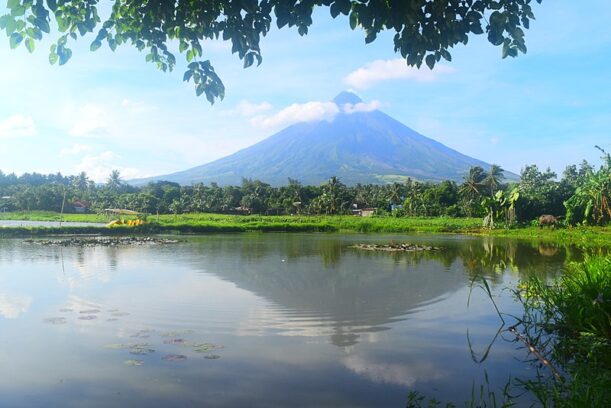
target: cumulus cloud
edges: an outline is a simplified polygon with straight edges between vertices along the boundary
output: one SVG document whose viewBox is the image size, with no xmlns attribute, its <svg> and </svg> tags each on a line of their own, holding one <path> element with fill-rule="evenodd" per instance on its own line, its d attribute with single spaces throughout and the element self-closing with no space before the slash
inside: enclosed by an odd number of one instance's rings
<svg viewBox="0 0 611 408">
<path fill-rule="evenodd" d="M 17 137 L 32 136 L 36 134 L 36 128 L 33 119 L 30 117 L 22 115 L 13 115 L 0 122 L 0 138 L 7 137 Z"/>
<path fill-rule="evenodd" d="M 303 104 L 293 104 L 285 108 L 271 116 L 259 116 L 252 119 L 251 124 L 261 127 L 268 128 L 280 127 L 299 122 L 307 122 L 325 120 L 332 120 L 340 111 L 339 107 L 333 102 L 308 102 Z"/>
<path fill-rule="evenodd" d="M 108 130 L 109 124 L 107 120 L 109 116 L 105 110 L 100 106 L 91 104 L 88 104 L 78 109 L 76 121 L 72 125 L 68 133 L 73 136 L 84 137 L 92 137 L 104 135 Z"/>
<path fill-rule="evenodd" d="M 350 73 L 344 78 L 344 82 L 350 86 L 359 89 L 364 89 L 369 88 L 380 82 L 390 80 L 412 80 L 418 82 L 431 82 L 436 80 L 445 75 L 455 72 L 454 68 L 441 64 L 437 64 L 433 70 L 426 68 L 419 69 L 415 67 L 407 66 L 405 60 L 400 58 L 389 60 L 376 60 Z"/>
<path fill-rule="evenodd" d="M 60 151 L 60 156 L 64 156 L 79 155 L 79 154 L 92 151 L 93 149 L 91 146 L 79 144 L 75 144 L 68 148 L 62 148 Z"/>
<path fill-rule="evenodd" d="M 11 296 L 1 293 L 0 294 L 0 315 L 7 319 L 14 319 L 18 318 L 21 314 L 27 312 L 32 302 L 32 298 L 28 296 Z"/>
<path fill-rule="evenodd" d="M 120 172 L 122 178 L 126 180 L 131 179 L 145 177 L 149 175 L 143 174 L 138 170 L 134 168 L 126 167 L 120 165 L 116 163 L 117 155 L 111 151 L 105 151 L 98 154 L 92 154 L 84 156 L 80 162 L 76 165 L 75 169 L 77 173 L 82 171 L 86 172 L 89 177 L 96 182 L 105 182 L 113 169 Z"/>
<path fill-rule="evenodd" d="M 272 115 L 258 115 L 253 117 L 250 121 L 251 125 L 264 128 L 276 128 L 300 122 L 331 121 L 340 113 L 351 114 L 361 112 L 369 112 L 380 108 L 382 105 L 380 101 L 375 100 L 367 103 L 363 102 L 355 104 L 348 103 L 341 105 L 328 101 L 326 102 L 314 101 L 301 104 L 293 104 Z"/>
<path fill-rule="evenodd" d="M 376 110 L 381 107 L 381 102 L 376 100 L 367 103 L 361 102 L 356 104 L 352 104 L 348 103 L 342 107 L 344 112 L 348 114 L 356 113 L 361 112 L 368 112 Z"/>
</svg>

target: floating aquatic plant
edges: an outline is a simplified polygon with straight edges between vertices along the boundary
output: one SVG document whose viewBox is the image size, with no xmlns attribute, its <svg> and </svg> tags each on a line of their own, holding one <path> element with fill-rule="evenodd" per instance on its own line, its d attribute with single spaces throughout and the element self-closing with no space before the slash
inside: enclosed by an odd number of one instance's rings
<svg viewBox="0 0 611 408">
<path fill-rule="evenodd" d="M 127 312 L 112 312 L 111 315 L 116 317 L 120 317 L 127 316 L 130 314 Z"/>
<path fill-rule="evenodd" d="M 144 355 L 149 354 L 155 352 L 155 350 L 151 348 L 148 347 L 148 345 L 146 346 L 140 346 L 134 347 L 129 349 L 130 354 L 139 355 Z"/>
<path fill-rule="evenodd" d="M 171 339 L 167 339 L 163 341 L 164 344 L 177 345 L 190 345 L 191 343 L 182 338 L 175 338 Z"/>
<path fill-rule="evenodd" d="M 65 324 L 67 322 L 65 317 L 52 317 L 50 318 L 46 318 L 42 320 L 46 323 L 49 323 L 55 325 Z"/>
<path fill-rule="evenodd" d="M 162 357 L 162 360 L 175 362 L 179 361 L 183 361 L 187 359 L 188 358 L 184 355 L 178 354 L 169 354 Z"/>
<path fill-rule="evenodd" d="M 142 366 L 144 363 L 144 361 L 134 359 L 124 360 L 124 364 L 130 366 Z"/>
<path fill-rule="evenodd" d="M 179 336 L 193 333 L 193 331 L 188 329 L 184 330 L 172 331 L 165 332 L 160 334 L 162 337 L 179 337 Z"/>
<path fill-rule="evenodd" d="M 92 320 L 97 319 L 97 316 L 93 315 L 85 315 L 77 317 L 79 318 L 77 319 L 81 320 Z"/>
<path fill-rule="evenodd" d="M 150 333 L 154 332 L 154 330 L 150 329 L 142 329 L 144 330 L 140 330 L 129 337 L 136 338 L 148 338 L 150 337 Z"/>
<path fill-rule="evenodd" d="M 195 344 L 193 350 L 200 353 L 206 353 L 222 349 L 225 347 L 221 345 L 217 345 L 210 343 L 197 343 L 199 344 Z"/>
<path fill-rule="evenodd" d="M 114 344 L 110 344 L 104 345 L 104 348 L 111 349 L 127 349 L 144 348 L 148 348 L 150 345 L 147 343 L 118 343 Z"/>
<path fill-rule="evenodd" d="M 220 355 L 212 354 L 208 354 L 210 355 L 205 355 L 204 358 L 213 360 L 220 359 L 221 357 Z"/>
<path fill-rule="evenodd" d="M 89 315 L 96 314 L 100 312 L 100 310 L 96 309 L 88 309 L 90 310 L 85 310 L 78 312 L 81 314 L 85 314 Z"/>
<path fill-rule="evenodd" d="M 73 311 L 73 309 L 69 308 L 63 308 L 59 309 L 59 312 L 64 313 L 68 313 Z"/>
</svg>

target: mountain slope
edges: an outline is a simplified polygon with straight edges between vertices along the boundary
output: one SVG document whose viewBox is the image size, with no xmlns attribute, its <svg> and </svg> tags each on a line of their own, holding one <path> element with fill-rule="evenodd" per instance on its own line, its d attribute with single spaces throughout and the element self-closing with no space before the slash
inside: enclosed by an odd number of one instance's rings
<svg viewBox="0 0 611 408">
<path fill-rule="evenodd" d="M 462 154 L 416 132 L 380 111 L 363 111 L 362 101 L 354 94 L 343 92 L 334 99 L 341 111 L 330 121 L 306 122 L 292 125 L 256 144 L 216 161 L 180 172 L 148 179 L 133 180 L 131 184 L 140 184 L 156 180 L 164 180 L 187 184 L 216 182 L 221 185 L 240 184 L 243 178 L 259 179 L 273 185 L 285 185 L 289 176 L 306 184 L 319 184 L 336 175 L 346 184 L 367 183 L 379 184 L 402 180 L 409 176 L 418 180 L 439 181 L 447 179 L 461 181 L 471 166 L 480 166 L 486 169 L 490 167 L 487 163 Z M 516 176 L 508 173 L 509 179 Z"/>
</svg>

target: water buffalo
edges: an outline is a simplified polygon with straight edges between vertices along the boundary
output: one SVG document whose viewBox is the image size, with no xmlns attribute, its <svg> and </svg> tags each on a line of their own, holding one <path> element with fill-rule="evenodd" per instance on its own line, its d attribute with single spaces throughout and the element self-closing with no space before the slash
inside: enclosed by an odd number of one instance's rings
<svg viewBox="0 0 611 408">
<path fill-rule="evenodd" d="M 540 228 L 542 228 L 545 226 L 549 226 L 554 227 L 557 225 L 558 221 L 556 217 L 552 215 L 546 214 L 548 215 L 541 215 L 538 220 Z"/>
</svg>

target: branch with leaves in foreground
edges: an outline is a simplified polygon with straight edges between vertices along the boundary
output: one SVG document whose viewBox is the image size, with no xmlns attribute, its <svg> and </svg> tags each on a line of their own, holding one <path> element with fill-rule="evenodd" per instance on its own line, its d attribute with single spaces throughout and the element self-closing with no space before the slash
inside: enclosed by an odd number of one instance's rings
<svg viewBox="0 0 611 408">
<path fill-rule="evenodd" d="M 57 26 L 59 36 L 50 48 L 49 59 L 51 64 L 64 65 L 73 55 L 68 43 L 93 32 L 95 37 L 90 46 L 93 52 L 105 44 L 114 51 L 119 45 L 128 44 L 146 53 L 146 61 L 156 64 L 161 71 L 173 70 L 177 62 L 174 52 L 170 50 L 175 43 L 188 64 L 183 80 L 193 82 L 197 96 L 204 94 L 210 103 L 225 96 L 225 88 L 209 59 L 204 54 L 203 41 L 220 39 L 231 42 L 232 50 L 247 67 L 262 63 L 261 40 L 275 24 L 278 28 L 295 27 L 300 35 L 307 35 L 315 9 L 327 7 L 332 17 L 347 16 L 351 30 L 362 29 L 366 43 L 371 43 L 384 31 L 394 32 L 394 50 L 406 60 L 407 65 L 420 67 L 424 61 L 431 70 L 440 59 L 451 60 L 450 48 L 460 43 L 467 44 L 469 36 L 486 34 L 489 42 L 496 46 L 501 46 L 503 58 L 527 52 L 524 34 L 534 16 L 530 0 L 412 0 L 408 1 L 340 0 L 141 0 L 113 0 L 109 17 L 101 18 L 98 0 L 7 0 L 8 13 L 0 17 L 0 27 L 9 38 L 11 49 L 23 44 L 30 52 L 34 51 L 36 41 L 51 33 L 52 23 Z"/>
</svg>

